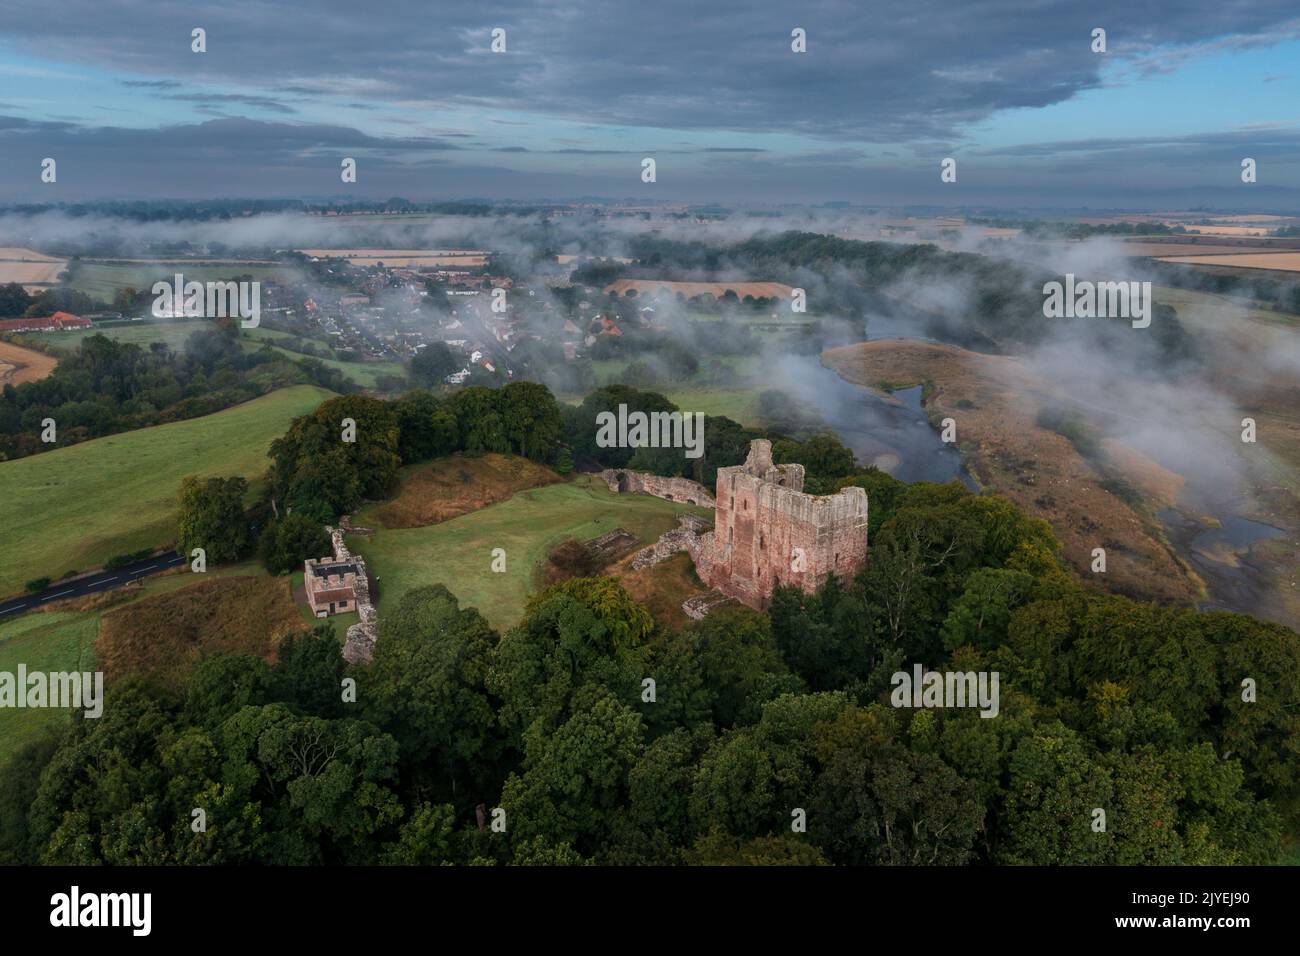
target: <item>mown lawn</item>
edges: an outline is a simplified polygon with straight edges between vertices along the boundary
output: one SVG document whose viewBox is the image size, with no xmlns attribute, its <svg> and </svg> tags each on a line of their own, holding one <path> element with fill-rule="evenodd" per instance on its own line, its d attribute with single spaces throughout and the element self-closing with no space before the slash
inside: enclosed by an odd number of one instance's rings
<svg viewBox="0 0 1300 956">
<path fill-rule="evenodd" d="M 381 620 L 384 610 L 395 605 L 408 590 L 429 584 L 444 583 L 465 606 L 476 606 L 494 628 L 504 629 L 518 622 L 534 585 L 533 569 L 550 548 L 568 536 L 585 541 L 621 526 L 648 544 L 676 524 L 676 514 L 688 509 L 707 516 L 710 512 L 643 495 L 616 495 L 591 476 L 580 475 L 570 482 L 522 491 L 507 501 L 431 526 L 393 530 L 377 528 L 374 537 L 350 536 L 349 547 L 364 557 L 376 582 Z M 506 571 L 492 571 L 493 549 L 505 551 Z"/>
<path fill-rule="evenodd" d="M 285 432 L 293 418 L 310 412 L 333 393 L 313 386 L 294 386 L 208 416 L 111 436 L 0 464 L 0 525 L 5 531 L 5 547 L 0 550 L 0 596 L 21 591 L 24 582 L 45 575 L 56 579 L 69 572 L 98 568 L 111 556 L 165 544 L 172 539 L 179 481 L 186 475 L 214 476 L 245 475 L 255 487 L 266 470 L 269 444 Z"/>
</svg>

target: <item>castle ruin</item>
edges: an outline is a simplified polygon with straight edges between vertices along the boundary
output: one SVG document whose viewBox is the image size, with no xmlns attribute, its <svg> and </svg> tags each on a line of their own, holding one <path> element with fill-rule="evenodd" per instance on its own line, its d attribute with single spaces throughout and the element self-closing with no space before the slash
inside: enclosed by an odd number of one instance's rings
<svg viewBox="0 0 1300 956">
<path fill-rule="evenodd" d="M 798 464 L 774 465 L 771 455 L 771 442 L 752 440 L 745 464 L 717 470 L 714 529 L 699 535 L 700 519 L 683 514 L 677 527 L 637 554 L 632 563 L 633 569 L 649 566 L 683 550 L 691 555 L 699 578 L 715 592 L 688 600 L 683 607 L 692 617 L 699 617 L 728 597 L 756 609 L 766 609 L 775 586 L 792 585 L 812 594 L 833 575 L 848 579 L 865 565 L 867 553 L 868 503 L 864 488 L 850 486 L 833 495 L 814 496 L 803 491 L 805 468 Z"/>
<path fill-rule="evenodd" d="M 803 492 L 805 468 L 798 464 L 773 465 L 770 440 L 752 440 L 745 464 L 718 469 L 714 530 L 702 536 L 693 557 L 699 577 L 711 587 L 751 607 L 765 609 L 776 585 L 794 585 L 811 594 L 824 584 L 831 574 L 850 578 L 865 564 L 867 553 L 868 502 L 864 488 L 849 487 L 833 495 L 817 496 Z"/>
</svg>

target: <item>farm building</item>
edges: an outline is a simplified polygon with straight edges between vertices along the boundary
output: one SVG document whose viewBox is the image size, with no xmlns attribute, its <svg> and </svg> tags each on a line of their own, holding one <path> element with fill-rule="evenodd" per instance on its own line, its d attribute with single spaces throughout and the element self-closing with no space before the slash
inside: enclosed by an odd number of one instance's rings
<svg viewBox="0 0 1300 956">
<path fill-rule="evenodd" d="M 93 323 L 88 319 L 82 318 L 59 310 L 51 316 L 14 319 L 0 321 L 0 332 L 47 331 L 55 331 L 92 328 Z"/>
</svg>

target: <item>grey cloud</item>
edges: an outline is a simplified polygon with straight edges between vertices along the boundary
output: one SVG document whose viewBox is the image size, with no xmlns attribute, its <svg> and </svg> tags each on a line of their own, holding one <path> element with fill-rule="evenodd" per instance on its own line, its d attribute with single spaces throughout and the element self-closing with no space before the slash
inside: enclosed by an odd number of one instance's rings
<svg viewBox="0 0 1300 956">
<path fill-rule="evenodd" d="M 290 17 L 284 5 L 260 0 L 232 0 L 204 11 L 209 53 L 189 53 L 192 12 L 160 7 L 134 18 L 95 0 L 56 0 L 43 5 L 10 4 L 0 16 L 0 31 L 38 56 L 98 66 L 108 62 L 143 75 L 258 88 L 254 96 L 288 92 L 374 101 L 418 100 L 434 94 L 450 104 L 497 107 L 639 127 L 794 132 L 833 139 L 907 141 L 920 138 L 953 139 L 962 128 L 1001 109 L 1045 106 L 1099 85 L 1101 58 L 1089 52 L 1089 31 L 1100 22 L 1108 27 L 1113 58 L 1130 57 L 1136 71 L 1154 71 L 1173 60 L 1276 42 L 1294 29 L 1294 0 L 1257 0 L 1249 5 L 1193 0 L 1174 3 L 1052 0 L 1030 6 L 1010 0 L 960 4 L 945 0 L 889 0 L 868 5 L 832 0 L 811 0 L 796 7 L 727 0 L 705 6 L 693 0 L 624 1 L 578 0 L 563 7 L 496 0 L 433 9 L 418 0 L 399 0 L 359 11 L 350 0 L 328 0 L 313 6 L 309 17 Z M 489 30 L 498 24 L 508 31 L 508 53 L 488 53 Z M 791 53 L 789 30 L 796 25 L 808 30 L 808 53 Z"/>
</svg>

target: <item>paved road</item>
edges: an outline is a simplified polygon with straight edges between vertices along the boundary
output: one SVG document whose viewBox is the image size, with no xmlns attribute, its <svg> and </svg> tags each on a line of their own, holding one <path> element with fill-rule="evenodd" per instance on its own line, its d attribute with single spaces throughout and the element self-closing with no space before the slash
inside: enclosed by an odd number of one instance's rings
<svg viewBox="0 0 1300 956">
<path fill-rule="evenodd" d="M 166 552 L 116 570 L 97 573 L 80 579 L 54 583 L 42 592 L 0 602 L 0 622 L 13 618 L 42 605 L 53 601 L 85 596 L 115 589 L 131 582 L 176 566 L 184 562 L 184 558 L 175 552 Z"/>
</svg>

